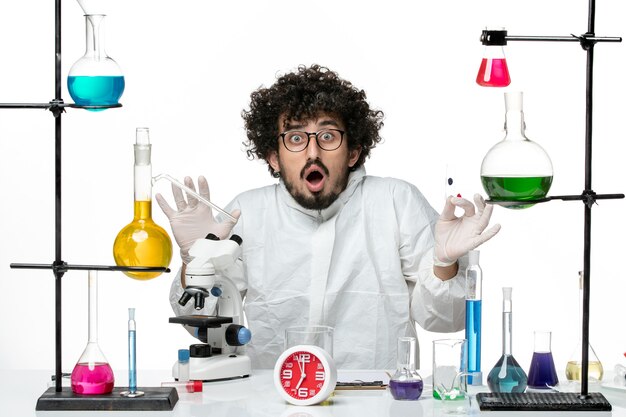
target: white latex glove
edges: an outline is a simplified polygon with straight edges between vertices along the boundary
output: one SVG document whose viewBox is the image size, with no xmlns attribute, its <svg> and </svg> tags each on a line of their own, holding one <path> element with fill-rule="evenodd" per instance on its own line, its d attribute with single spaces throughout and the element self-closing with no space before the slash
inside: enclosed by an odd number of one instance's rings
<svg viewBox="0 0 626 417">
<path fill-rule="evenodd" d="M 493 209 L 493 205 L 486 205 L 481 195 L 475 193 L 474 200 L 476 207 L 467 199 L 449 196 L 435 227 L 435 264 L 441 266 L 451 265 L 465 254 L 493 237 L 500 229 L 500 224 L 496 224 L 486 231 Z M 463 216 L 457 218 L 455 211 L 456 206 L 464 210 Z"/>
<path fill-rule="evenodd" d="M 188 252 L 190 248 L 197 239 L 205 238 L 207 234 L 212 233 L 221 239 L 227 239 L 236 223 L 229 219 L 219 224 L 214 218 L 211 207 L 198 201 L 196 197 L 188 195 L 186 200 L 181 189 L 172 184 L 172 191 L 177 208 L 177 212 L 170 206 L 161 194 L 155 194 L 156 201 L 168 218 L 176 241 L 180 249 L 181 256 L 185 264 L 192 260 Z M 206 177 L 200 176 L 198 180 L 199 194 L 210 201 L 210 193 Z M 187 176 L 184 180 L 185 185 L 195 191 L 195 187 L 191 178 Z M 240 214 L 240 210 L 235 210 L 230 214 L 238 219 Z"/>
</svg>

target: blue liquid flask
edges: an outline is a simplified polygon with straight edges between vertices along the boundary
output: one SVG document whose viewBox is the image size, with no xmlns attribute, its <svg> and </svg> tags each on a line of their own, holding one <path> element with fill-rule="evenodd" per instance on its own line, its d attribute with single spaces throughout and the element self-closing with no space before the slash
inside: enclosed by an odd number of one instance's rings
<svg viewBox="0 0 626 417">
<path fill-rule="evenodd" d="M 469 263 L 466 272 L 466 305 L 465 328 L 465 337 L 467 340 L 468 364 L 468 372 L 467 383 L 471 385 L 482 385 L 481 358 L 481 327 L 482 305 L 482 270 L 479 264 L 479 250 L 473 250 L 469 252 Z"/>
<path fill-rule="evenodd" d="M 118 64 L 105 53 L 104 25 L 105 15 L 99 14 L 92 15 L 85 15 L 86 23 L 86 51 L 84 56 L 74 63 L 69 72 L 67 80 L 68 91 L 75 104 L 83 106 L 108 106 L 118 104 L 125 87 L 125 79 Z M 100 111 L 106 108 L 86 108 L 91 111 Z"/>
<path fill-rule="evenodd" d="M 512 354 L 512 300 L 511 298 L 512 288 L 506 286 L 503 290 L 502 338 L 503 350 L 502 355 L 488 375 L 487 382 L 491 392 L 504 393 L 515 393 L 526 391 L 528 378 L 525 372 L 519 365 Z"/>
</svg>

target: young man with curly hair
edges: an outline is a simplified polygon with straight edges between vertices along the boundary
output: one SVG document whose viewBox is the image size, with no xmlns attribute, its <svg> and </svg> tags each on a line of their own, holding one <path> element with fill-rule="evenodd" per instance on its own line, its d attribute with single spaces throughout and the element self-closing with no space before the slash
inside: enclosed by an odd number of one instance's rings
<svg viewBox="0 0 626 417">
<path fill-rule="evenodd" d="M 252 92 L 249 110 L 243 111 L 247 136 L 248 155 L 266 161 L 271 175 L 279 179 L 279 183 L 241 193 L 226 207 L 239 220 L 217 222 L 209 209 L 191 196 L 186 201 L 181 191 L 173 187 L 177 210 L 172 209 L 160 194 L 155 197 L 170 221 L 184 264 L 189 260 L 188 249 L 194 242 L 211 232 L 224 239 L 234 232 L 243 238 L 241 275 L 236 278 L 245 298 L 244 306 L 248 324 L 253 336 L 247 350 L 256 368 L 271 368 L 283 349 L 285 328 L 296 325 L 326 325 L 334 328 L 334 357 L 340 369 L 395 369 L 397 337 L 416 334 L 415 322 L 429 331 L 454 332 L 464 327 L 464 263 L 467 253 L 495 235 L 500 225 L 487 229 L 492 209 L 477 195 L 474 204 L 462 198 L 449 197 L 440 217 L 416 187 L 402 180 L 367 176 L 363 164 L 379 141 L 384 113 L 370 108 L 364 92 L 325 67 L 313 65 L 279 77 L 273 86 Z M 181 307 L 177 303 L 185 287 L 183 271 L 174 279 L 170 300 L 177 315 L 192 314 L 191 307 Z M 200 176 L 198 185 L 201 195 L 209 196 L 207 181 Z M 455 206 L 465 210 L 461 217 L 455 216 Z M 193 187 L 192 178 L 186 177 L 187 185 Z"/>
</svg>

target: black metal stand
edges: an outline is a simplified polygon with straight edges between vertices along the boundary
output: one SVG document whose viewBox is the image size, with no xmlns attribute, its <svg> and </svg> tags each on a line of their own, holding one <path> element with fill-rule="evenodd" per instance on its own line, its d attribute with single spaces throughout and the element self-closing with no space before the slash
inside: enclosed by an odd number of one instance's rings
<svg viewBox="0 0 626 417">
<path fill-rule="evenodd" d="M 579 36 L 572 35 L 564 37 L 528 36 L 509 36 L 505 30 L 492 31 L 488 30 L 482 31 L 481 42 L 486 45 L 506 45 L 508 41 L 553 41 L 578 42 L 587 53 L 586 72 L 586 117 L 585 140 L 585 179 L 584 190 L 580 196 L 556 196 L 538 200 L 529 200 L 519 204 L 540 203 L 555 199 L 568 200 L 581 200 L 584 204 L 584 242 L 583 265 L 583 299 L 582 332 L 581 391 L 579 397 L 582 401 L 591 398 L 588 392 L 588 366 L 590 298 L 590 284 L 591 216 L 591 209 L 597 199 L 619 199 L 624 198 L 624 194 L 596 194 L 592 189 L 592 124 L 593 102 L 593 79 L 594 47 L 597 42 L 622 42 L 622 37 L 595 37 L 595 0 L 589 0 L 587 32 Z M 494 202 L 496 204 L 507 204 L 506 202 Z M 597 396 L 601 393 L 594 396 L 594 401 L 598 400 Z"/>
<path fill-rule="evenodd" d="M 62 183 L 61 179 L 62 169 L 62 120 L 61 116 L 66 107 L 86 109 L 101 109 L 121 107 L 121 104 L 98 106 L 85 106 L 64 102 L 61 96 L 61 0 L 55 0 L 55 98 L 47 103 L 0 103 L 0 109 L 45 109 L 51 111 L 55 119 L 55 261 L 51 264 L 12 263 L 9 267 L 17 269 L 52 269 L 55 279 L 55 388 L 47 390 L 38 401 L 36 410 L 95 410 L 99 409 L 122 410 L 143 410 L 155 408 L 140 408 L 151 406 L 161 410 L 171 410 L 179 399 L 175 388 L 142 388 L 147 394 L 140 399 L 123 397 L 113 399 L 100 396 L 85 396 L 74 394 L 70 390 L 62 388 L 62 277 L 68 270 L 132 271 L 145 271 L 170 272 L 169 268 L 161 267 L 130 267 L 91 265 L 70 265 L 63 261 L 61 248 L 62 236 Z"/>
</svg>

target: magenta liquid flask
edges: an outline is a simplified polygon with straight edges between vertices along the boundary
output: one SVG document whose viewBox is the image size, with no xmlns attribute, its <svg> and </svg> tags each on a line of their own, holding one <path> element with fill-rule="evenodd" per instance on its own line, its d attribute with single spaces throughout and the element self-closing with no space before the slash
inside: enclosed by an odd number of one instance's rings
<svg viewBox="0 0 626 417">
<path fill-rule="evenodd" d="M 73 392 L 77 394 L 88 395 L 107 394 L 113 391 L 114 383 L 114 374 L 109 364 L 101 350 L 98 344 L 97 329 L 97 271 L 90 270 L 88 274 L 88 320 L 89 324 L 88 331 L 88 343 L 72 372 L 71 377 L 71 387 Z"/>
<path fill-rule="evenodd" d="M 415 360 L 416 354 L 416 337 L 399 337 L 397 348 L 397 370 L 390 379 L 389 384 L 389 388 L 392 395 L 396 400 L 416 400 L 420 398 L 423 390 L 423 382 L 421 377 L 416 370 L 416 364 Z"/>
<path fill-rule="evenodd" d="M 493 31 L 485 30 L 482 36 L 487 36 L 486 41 L 488 41 L 485 47 L 482 60 L 479 69 L 476 79 L 477 84 L 484 87 L 507 87 L 511 82 L 507 62 L 504 53 L 503 46 L 506 45 L 506 31 L 502 30 L 497 30 Z"/>
</svg>

